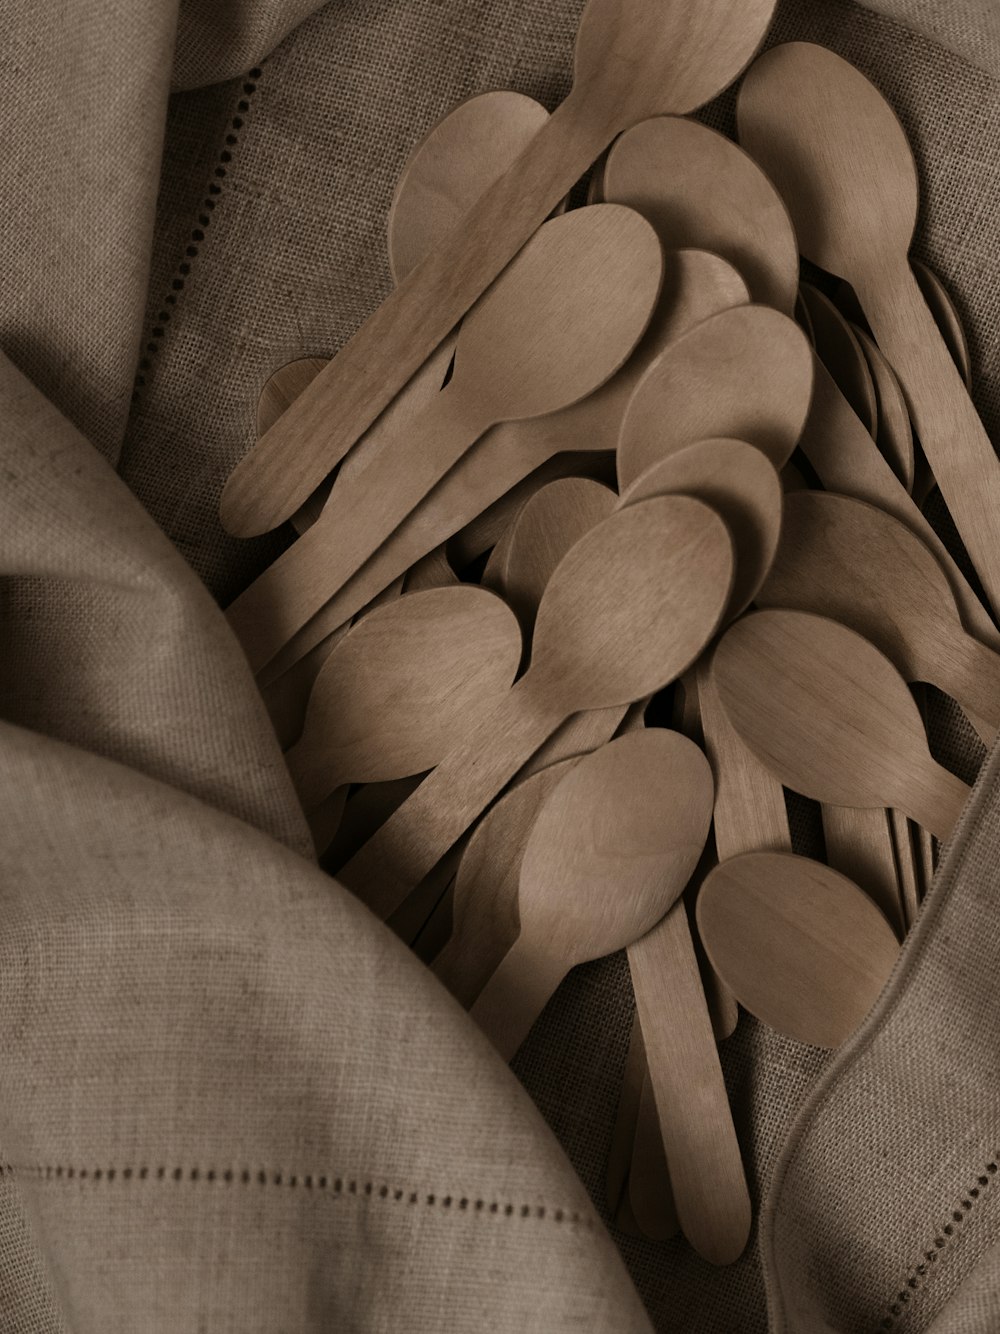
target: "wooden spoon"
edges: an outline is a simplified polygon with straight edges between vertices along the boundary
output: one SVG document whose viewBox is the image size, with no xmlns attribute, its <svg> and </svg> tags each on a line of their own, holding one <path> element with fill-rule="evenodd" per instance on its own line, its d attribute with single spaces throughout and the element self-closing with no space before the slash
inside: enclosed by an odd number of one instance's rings
<svg viewBox="0 0 1000 1334">
<path fill-rule="evenodd" d="M 559 983 L 573 966 L 631 945 L 661 920 L 683 889 L 701 853 L 711 820 L 712 786 L 708 765 L 698 748 L 679 734 L 658 728 L 629 733 L 575 763 L 538 812 L 522 861 L 518 897 L 520 929 L 517 939 L 470 1011 L 507 1061 L 512 1058 Z M 653 1062 L 650 1033 L 642 1026 L 648 1059 Z M 673 1016 L 661 1016 L 659 1027 L 672 1022 Z"/>
<path fill-rule="evenodd" d="M 304 809 L 312 810 L 335 788 L 349 782 L 371 782 L 405 777 L 432 768 L 453 745 L 456 735 L 467 731 L 473 710 L 508 690 L 517 670 L 521 645 L 515 619 L 501 600 L 485 590 L 465 585 L 407 595 L 363 618 L 336 646 L 316 679 L 309 701 L 303 735 L 286 757 Z"/>
<path fill-rule="evenodd" d="M 681 0 L 589 0 L 576 35 L 573 90 L 514 163 L 463 216 L 449 237 L 424 258 L 290 409 L 234 470 L 222 495 L 221 513 L 224 526 L 235 535 L 250 536 L 271 529 L 294 512 L 391 400 L 531 236 L 554 207 L 619 132 L 650 115 L 687 112 L 707 101 L 739 74 L 759 46 L 772 17 L 775 0 L 702 0 L 695 10 Z"/>
<path fill-rule="evenodd" d="M 785 785 L 815 800 L 841 806 L 894 807 L 942 839 L 948 837 L 971 789 L 930 757 L 920 714 L 905 682 L 887 658 L 861 636 L 832 620 L 796 611 L 770 610 L 751 614 L 734 623 L 716 648 L 712 671 L 722 705 L 741 738 Z"/>
<path fill-rule="evenodd" d="M 861 328 L 854 326 L 852 331 L 866 358 L 875 389 L 878 406 L 876 439 L 881 451 L 906 489 L 912 493 L 914 483 L 915 462 L 913 435 L 905 397 L 893 370 L 871 337 Z"/>
<path fill-rule="evenodd" d="M 971 359 L 968 341 L 959 312 L 948 290 L 936 272 L 920 260 L 911 257 L 911 268 L 927 304 L 967 388 L 971 393 L 972 383 Z"/>
<path fill-rule="evenodd" d="M 693 496 L 718 513 L 725 523 L 735 549 L 735 574 L 731 598 L 723 619 L 730 620 L 742 613 L 754 598 L 769 569 L 776 550 L 781 527 L 783 494 L 780 479 L 773 465 L 760 450 L 738 440 L 705 440 L 686 447 L 654 464 L 623 493 L 621 504 L 626 505 L 658 495 L 681 494 Z"/>
<path fill-rule="evenodd" d="M 464 321 L 458 338 L 455 371 L 446 388 L 435 394 L 406 435 L 379 449 L 363 469 L 338 479 L 320 519 L 231 606 L 228 616 L 253 666 L 258 669 L 355 573 L 481 435 L 496 422 L 545 415 L 584 397 L 615 372 L 639 339 L 655 306 L 662 273 L 662 254 L 656 235 L 638 214 L 614 204 L 576 210 L 544 225 Z M 434 546 L 451 534 L 439 531 Z"/>
<path fill-rule="evenodd" d="M 809 283 L 801 282 L 800 289 L 802 300 L 809 317 L 816 351 L 845 398 L 870 435 L 876 438 L 878 423 L 878 407 L 874 384 L 866 357 L 850 325 L 831 300 Z"/>
<path fill-rule="evenodd" d="M 708 875 L 697 898 L 698 933 L 713 964 L 745 1007 L 764 1023 L 795 1040 L 819 1047 L 835 1048 L 845 1041 L 865 1018 L 891 974 L 900 948 L 895 934 L 877 907 L 851 880 L 819 862 L 787 853 L 751 853 L 723 862 Z"/>
<path fill-rule="evenodd" d="M 767 307 L 752 305 L 726 310 L 702 322 L 670 346 L 648 370 L 632 396 L 621 427 L 618 457 L 619 484 L 624 492 L 655 462 L 696 441 L 709 438 L 727 438 L 745 441 L 762 450 L 776 468 L 782 467 L 795 447 L 808 411 L 812 380 L 812 354 L 804 334 L 791 319 Z"/>
<path fill-rule="evenodd" d="M 381 548 L 292 640 L 268 667 L 265 680 L 285 669 L 449 533 L 457 533 L 481 513 L 479 552 L 469 547 L 452 553 L 459 566 L 492 545 L 481 534 L 496 540 L 498 521 L 502 525 L 544 479 L 582 470 L 580 464 L 561 457 L 574 452 L 577 460 L 587 459 L 580 449 L 599 451 L 600 457 L 616 448 L 622 415 L 642 371 L 668 343 L 707 316 L 747 300 L 746 286 L 732 267 L 708 252 L 687 250 L 665 255 L 665 286 L 650 326 L 632 357 L 606 385 L 577 404 L 544 417 L 495 427 L 443 480 Z M 240 616 L 269 624 L 268 571 L 240 600 Z"/>
<path fill-rule="evenodd" d="M 519 931 L 518 886 L 522 859 L 534 822 L 544 802 L 577 760 L 569 759 L 542 770 L 510 788 L 479 822 L 462 855 L 455 881 L 453 904 L 453 934 L 433 963 L 433 972 L 466 1009 L 473 1003 L 516 939 Z"/>
<path fill-rule="evenodd" d="M 679 1231 L 679 1223 L 669 1178 L 669 1170 L 663 1145 L 658 1112 L 650 1076 L 644 1062 L 638 1105 L 636 1111 L 631 1161 L 628 1177 L 628 1189 L 632 1215 L 641 1233 L 652 1240 L 667 1241 Z"/>
<path fill-rule="evenodd" d="M 438 245 L 446 241 L 469 208 L 503 174 L 531 142 L 547 121 L 550 113 L 531 97 L 509 90 L 493 90 L 462 101 L 436 122 L 411 152 L 399 177 L 389 213 L 388 230 L 389 259 L 394 282 L 398 284 Z"/>
<path fill-rule="evenodd" d="M 502 595 L 517 616 L 526 644 L 530 642 L 537 608 L 549 579 L 562 559 L 578 539 L 612 514 L 618 503 L 616 493 L 598 483 L 584 478 L 568 478 L 551 483 L 536 493 L 521 510 L 511 530 L 502 574 L 498 574 Z"/>
<path fill-rule="evenodd" d="M 604 174 L 604 198 L 636 209 L 655 227 L 665 248 L 694 247 L 714 252 L 729 262 L 746 281 L 752 300 L 791 315 L 798 283 L 798 249 L 785 205 L 764 174 L 744 151 L 723 135 L 695 121 L 677 117 L 658 117 L 641 122 L 621 136 L 610 150 Z"/>
<path fill-rule="evenodd" d="M 709 509 L 689 497 L 663 497 L 642 502 L 616 513 L 585 535 L 562 561 L 546 586 L 536 621 L 531 665 L 499 706 L 485 713 L 474 736 L 465 738 L 341 873 L 340 879 L 385 916 L 404 895 L 433 866 L 534 751 L 573 713 L 628 703 L 654 693 L 684 671 L 712 635 L 729 597 L 733 563 L 731 543 L 722 521 Z"/>
<path fill-rule="evenodd" d="M 933 683 L 995 729 L 1000 725 L 1000 655 L 965 632 L 946 577 L 929 551 L 907 527 L 875 507 L 853 499 L 827 493 L 805 492 L 786 497 L 785 521 L 773 567 L 757 599 L 760 605 L 814 611 L 844 623 L 879 648 L 907 681 Z M 985 740 L 993 740 L 987 727 Z"/>
<path fill-rule="evenodd" d="M 863 74 L 829 50 L 811 44 L 795 43 L 773 48 L 758 60 L 743 82 L 737 103 L 740 139 L 776 183 L 793 216 L 803 255 L 852 284 L 878 344 L 901 381 L 924 452 L 995 611 L 1000 605 L 1000 463 L 910 268 L 907 255 L 914 231 L 918 204 L 917 174 L 910 146 L 892 109 Z"/>
</svg>

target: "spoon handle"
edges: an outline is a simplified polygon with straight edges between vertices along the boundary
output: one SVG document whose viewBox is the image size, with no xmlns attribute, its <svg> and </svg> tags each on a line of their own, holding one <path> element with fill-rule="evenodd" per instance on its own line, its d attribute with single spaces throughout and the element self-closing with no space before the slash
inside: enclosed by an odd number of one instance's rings
<svg viewBox="0 0 1000 1334">
<path fill-rule="evenodd" d="M 888 812 L 883 808 L 846 807 L 823 804 L 821 812 L 827 864 L 853 881 L 873 899 L 900 937 L 905 934 L 907 923 Z"/>
<path fill-rule="evenodd" d="M 566 713 L 541 706 L 529 695 L 530 672 L 492 709 L 487 711 L 460 747 L 450 753 L 365 845 L 338 871 L 338 878 L 383 918 L 392 914 L 412 888 L 427 874 L 562 721 Z"/>
<path fill-rule="evenodd" d="M 505 1061 L 510 1061 L 524 1041 L 536 1020 L 568 971 L 567 965 L 537 946 L 524 932 L 516 940 L 471 1008 L 469 1013 L 493 1044 Z"/>
<path fill-rule="evenodd" d="M 905 804 L 901 802 L 898 808 L 942 842 L 948 839 L 972 790 L 969 786 L 936 762 L 930 761 L 914 782 Z"/>
<path fill-rule="evenodd" d="M 985 726 L 976 725 L 986 745 L 990 745 L 1000 723 L 1000 655 L 971 636 L 955 634 L 938 636 L 934 644 L 935 683 L 965 709 L 984 721 Z"/>
<path fill-rule="evenodd" d="M 684 905 L 680 901 L 656 927 L 627 951 L 675 1204 L 682 1231 L 697 1252 L 712 1264 L 730 1264 L 741 1254 L 749 1237 L 751 1210 L 743 1166 Z"/>
<path fill-rule="evenodd" d="M 323 607 L 407 516 L 480 432 L 465 415 L 461 396 L 447 390 L 440 392 L 413 426 L 406 440 L 403 458 L 398 447 L 380 449 L 367 467 L 337 481 L 319 519 L 230 605 L 226 615 L 255 673 L 265 666 L 285 643 Z"/>
<path fill-rule="evenodd" d="M 647 1069 L 644 1045 L 638 1018 L 634 1016 L 630 1034 L 607 1164 L 605 1196 L 609 1215 L 615 1219 L 627 1192 L 640 1101 Z"/>
<path fill-rule="evenodd" d="M 675 1208 L 652 1083 L 647 1067 L 643 1077 L 636 1120 L 629 1174 L 629 1198 L 632 1214 L 640 1231 L 648 1238 L 660 1241 L 667 1240 L 679 1231 L 679 1222 Z"/>
<path fill-rule="evenodd" d="M 1000 635 L 983 605 L 948 550 L 851 409 L 821 361 L 814 357 L 814 391 L 809 413 L 799 445 L 826 490 L 858 498 L 886 511 L 919 536 L 936 556 L 949 581 L 965 627 L 983 641 L 1000 647 Z"/>
<path fill-rule="evenodd" d="M 450 233 L 417 264 L 331 362 L 241 461 L 230 477 L 222 496 L 221 513 L 225 527 L 239 537 L 260 534 L 288 518 L 373 422 L 539 226 L 606 145 L 616 128 L 598 102 L 599 115 L 583 114 L 589 104 L 572 90 L 509 168 L 479 198 Z"/>
<path fill-rule="evenodd" d="M 900 379 L 919 438 L 947 505 L 983 585 L 994 613 L 1000 608 L 1000 462 L 907 261 L 890 272 L 881 272 L 875 281 L 855 283 L 858 296 L 880 348 Z"/>
<path fill-rule="evenodd" d="M 469 1008 L 481 993 L 514 941 L 502 938 L 496 931 L 486 932 L 475 929 L 476 923 L 470 930 L 464 930 L 459 925 L 433 961 L 432 970 L 445 987 L 465 1008 Z"/>
</svg>

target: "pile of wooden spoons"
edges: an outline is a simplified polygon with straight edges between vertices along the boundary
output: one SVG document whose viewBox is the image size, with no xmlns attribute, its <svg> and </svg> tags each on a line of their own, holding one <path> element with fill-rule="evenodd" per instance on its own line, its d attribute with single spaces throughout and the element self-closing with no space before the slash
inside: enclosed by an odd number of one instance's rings
<svg viewBox="0 0 1000 1334">
<path fill-rule="evenodd" d="M 854 1033 L 879 995 L 932 878 L 936 839 L 948 838 L 969 791 L 927 748 L 925 683 L 949 694 L 986 742 L 1000 726 L 1000 641 L 991 614 L 920 508 L 938 483 L 993 609 L 1000 597 L 1000 465 L 970 402 L 962 327 L 940 279 L 907 261 L 918 201 L 913 158 L 893 112 L 861 74 L 825 49 L 796 43 L 772 49 L 749 68 L 738 96 L 739 145 L 682 116 L 726 86 L 762 42 L 773 1 L 590 0 L 580 27 L 573 94 L 552 116 L 521 94 L 493 93 L 464 102 L 427 134 L 404 167 L 387 227 L 395 293 L 331 363 L 311 357 L 277 370 L 260 395 L 258 442 L 233 473 L 221 502 L 225 525 L 245 537 L 292 517 L 300 536 L 228 609 L 265 696 L 325 866 L 409 942 L 509 1060 L 571 967 L 626 950 L 637 1006 L 608 1176 L 608 1207 L 619 1226 L 663 1240 L 678 1231 L 711 1263 L 733 1262 L 749 1239 L 752 1210 L 718 1049 L 744 1010 L 796 1041 L 834 1048 Z M 785 789 L 820 804 L 826 848 L 793 848 Z M 583 207 L 566 209 L 567 191 L 608 146 Z M 799 253 L 813 263 L 813 284 L 799 284 Z"/>
</svg>

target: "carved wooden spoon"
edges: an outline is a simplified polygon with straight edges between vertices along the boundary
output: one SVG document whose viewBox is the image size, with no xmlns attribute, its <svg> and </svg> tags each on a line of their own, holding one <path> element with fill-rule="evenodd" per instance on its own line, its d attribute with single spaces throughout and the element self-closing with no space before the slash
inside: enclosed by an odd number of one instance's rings
<svg viewBox="0 0 1000 1334">
<path fill-rule="evenodd" d="M 678 733 L 652 728 L 623 736 L 576 762 L 545 802 L 531 831 L 521 867 L 518 899 L 520 930 L 517 939 L 470 1011 L 506 1060 L 512 1058 L 561 980 L 573 966 L 629 946 L 659 922 L 682 891 L 702 851 L 711 819 L 712 783 L 707 761 L 696 746 Z M 661 1015 L 654 1032 L 673 1022 L 673 1016 Z M 649 1032 L 642 1028 L 649 1061 L 653 1061 Z"/>
<path fill-rule="evenodd" d="M 759 605 L 812 611 L 844 623 L 875 645 L 889 658 L 907 681 L 933 683 L 978 717 L 988 720 L 984 740 L 990 742 L 1000 721 L 1000 655 L 964 631 L 946 576 L 924 544 L 904 525 L 877 508 L 851 498 L 826 493 L 804 492 L 786 498 L 785 521 L 773 567 L 758 597 Z"/>
<path fill-rule="evenodd" d="M 890 807 L 898 809 L 943 840 L 947 838 L 969 794 L 969 787 L 930 757 L 920 714 L 905 682 L 888 659 L 860 635 L 834 621 L 798 611 L 767 610 L 744 617 L 728 630 L 714 653 L 712 672 L 723 708 L 743 740 L 786 786 L 818 801 L 843 806 Z"/>
<path fill-rule="evenodd" d="M 891 107 L 860 72 L 829 50 L 803 42 L 774 47 L 755 63 L 741 85 L 737 111 L 740 139 L 773 179 L 792 213 L 803 255 L 852 284 L 878 344 L 901 381 L 923 449 L 995 611 L 1000 607 L 1000 463 L 909 266 L 908 254 L 918 210 L 918 176 L 909 143 Z"/>
<path fill-rule="evenodd" d="M 554 477 L 572 452 L 579 461 L 562 472 L 579 471 L 592 450 L 603 454 L 616 448 L 622 415 L 644 368 L 674 339 L 710 315 L 746 301 L 746 286 L 734 269 L 723 260 L 704 251 L 684 250 L 665 255 L 664 287 L 649 327 L 632 356 L 610 381 L 575 405 L 543 417 L 497 426 L 455 466 L 373 556 L 267 666 L 266 680 L 286 669 L 448 535 L 458 533 L 482 514 L 487 535 L 496 535 L 496 518 L 517 509 L 546 477 L 531 475 L 544 466 Z M 456 560 L 472 559 L 493 543 L 480 537 L 480 546 L 456 553 Z M 260 596 L 255 585 L 244 597 L 248 605 Z M 255 614 L 269 617 L 266 605 Z M 245 614 L 255 615 L 251 605 Z"/>
<path fill-rule="evenodd" d="M 637 213 L 617 205 L 600 205 L 571 212 L 544 225 L 462 324 L 457 343 L 455 372 L 446 388 L 436 393 L 407 434 L 380 448 L 362 470 L 339 478 L 319 520 L 231 606 L 227 616 L 255 670 L 260 668 L 354 574 L 488 428 L 497 422 L 548 414 L 592 392 L 622 364 L 644 330 L 658 297 L 663 257 L 655 232 Z M 451 534 L 447 531 L 435 534 L 437 545 Z"/>
<path fill-rule="evenodd" d="M 804 333 L 791 319 L 765 306 L 753 305 L 726 310 L 702 322 L 670 346 L 648 370 L 635 391 L 622 422 L 618 456 L 619 481 L 623 491 L 654 463 L 687 445 L 708 438 L 734 438 L 757 446 L 779 470 L 794 450 L 808 412 L 812 381 L 812 353 Z"/>
<path fill-rule="evenodd" d="M 706 876 L 697 900 L 698 931 L 711 962 L 746 1009 L 772 1028 L 802 1043 L 835 1049 L 851 1035 L 871 1009 L 895 965 L 900 947 L 894 932 L 877 907 L 854 883 L 829 867 L 804 857 L 767 852 L 746 854 L 723 862 Z"/>
<path fill-rule="evenodd" d="M 531 236 L 551 210 L 619 132 L 649 115 L 692 111 L 727 85 L 745 66 L 765 36 L 776 0 L 704 0 L 694 9 L 682 0 L 589 0 L 576 35 L 573 90 L 511 167 L 462 217 L 450 236 L 425 257 L 294 405 L 233 471 L 222 496 L 221 515 L 227 530 L 244 537 L 263 532 L 289 517 L 344 455 Z"/>
<path fill-rule="evenodd" d="M 434 766 L 470 726 L 475 710 L 508 691 L 518 667 L 522 645 L 514 616 L 501 600 L 486 590 L 466 585 L 409 594 L 365 616 L 335 647 L 317 677 L 310 697 L 302 736 L 286 757 L 304 809 L 311 811 L 334 789 L 346 783 L 384 781 L 420 773 Z"/>
<path fill-rule="evenodd" d="M 687 497 L 662 497 L 622 509 L 587 534 L 569 551 L 547 584 L 536 620 L 531 666 L 498 707 L 485 713 L 475 734 L 454 750 L 347 866 L 339 877 L 377 911 L 386 916 L 447 850 L 541 744 L 573 713 L 628 703 L 657 691 L 683 672 L 710 639 L 729 597 L 733 562 L 731 542 L 722 522 L 710 509 Z"/>
</svg>

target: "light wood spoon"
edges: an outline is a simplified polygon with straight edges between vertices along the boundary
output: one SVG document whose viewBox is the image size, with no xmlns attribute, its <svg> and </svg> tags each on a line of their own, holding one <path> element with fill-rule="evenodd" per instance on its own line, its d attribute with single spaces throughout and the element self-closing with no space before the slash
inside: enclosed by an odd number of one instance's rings
<svg viewBox="0 0 1000 1334">
<path fill-rule="evenodd" d="M 876 440 L 881 451 L 906 489 L 912 493 L 915 473 L 914 442 L 907 404 L 895 373 L 871 337 L 861 327 L 853 326 L 853 332 L 866 358 L 875 388 L 878 407 Z"/>
<path fill-rule="evenodd" d="M 798 246 L 788 209 L 770 180 L 750 156 L 725 137 L 693 121 L 665 117 L 643 123 L 621 137 L 608 157 L 617 201 L 636 207 L 656 226 L 664 244 L 702 245 L 720 254 L 744 274 L 753 301 L 769 305 L 789 316 L 808 313 L 796 310 L 799 279 Z M 821 361 L 813 355 L 813 400 L 798 443 L 826 489 L 856 495 L 890 511 L 922 536 L 946 568 L 968 628 L 988 642 L 1000 643 L 987 613 L 941 541 L 876 447 Z M 732 434 L 742 439 L 739 430 L 721 431 L 713 426 L 700 434 Z"/>
<path fill-rule="evenodd" d="M 578 210 L 546 223 L 464 321 L 458 337 L 455 371 L 446 388 L 436 393 L 407 433 L 379 449 L 363 469 L 338 479 L 320 519 L 229 608 L 228 618 L 256 671 L 359 569 L 490 426 L 498 422 L 547 414 L 589 394 L 618 369 L 642 334 L 656 303 L 662 274 L 662 253 L 654 230 L 634 211 L 608 204 Z M 435 546 L 451 533 L 437 532 Z"/>
<path fill-rule="evenodd" d="M 874 384 L 866 357 L 849 323 L 830 299 L 811 284 L 803 281 L 800 285 L 801 298 L 808 314 L 816 351 L 842 393 L 870 436 L 876 438 L 878 425 L 878 407 Z"/>
<path fill-rule="evenodd" d="M 851 880 L 817 861 L 787 853 L 751 853 L 723 862 L 706 877 L 697 900 L 698 931 L 710 960 L 747 1010 L 767 1025 L 799 1042 L 835 1049 L 851 1035 L 871 1009 L 893 969 L 900 948 L 894 932 L 874 903 Z"/>
<path fill-rule="evenodd" d="M 647 371 L 632 396 L 621 427 L 618 455 L 619 482 L 623 492 L 654 463 L 685 446 L 707 438 L 740 439 L 758 447 L 779 470 L 794 450 L 808 412 L 812 381 L 812 355 L 804 333 L 791 319 L 767 307 L 752 304 L 727 310 L 703 321 L 671 345 Z"/>
<path fill-rule="evenodd" d="M 339 877 L 376 911 L 386 916 L 448 849 L 525 762 L 570 714 L 634 702 L 662 688 L 687 668 L 713 634 L 730 594 L 733 562 L 731 542 L 722 522 L 710 509 L 687 497 L 662 497 L 620 510 L 588 533 L 567 554 L 547 584 L 536 620 L 531 665 L 499 706 L 485 713 L 475 734 L 454 750 L 348 865 Z"/>
<path fill-rule="evenodd" d="M 773 566 L 757 599 L 760 605 L 813 611 L 842 622 L 880 648 L 907 681 L 932 683 L 989 725 L 983 740 L 990 741 L 1000 723 L 1000 655 L 969 635 L 963 628 L 948 582 L 931 553 L 905 525 L 878 509 L 855 499 L 826 493 L 803 492 L 786 498 L 785 521 Z"/>
<path fill-rule="evenodd" d="M 433 963 L 433 972 L 466 1009 L 473 1003 L 516 939 L 519 931 L 518 886 L 522 859 L 535 819 L 548 796 L 577 761 L 569 759 L 538 772 L 510 788 L 485 815 L 475 829 L 463 853 L 454 884 L 452 936 Z"/>
<path fill-rule="evenodd" d="M 623 493 L 621 504 L 626 505 L 657 495 L 676 494 L 690 495 L 712 508 L 724 520 L 735 549 L 735 572 L 731 598 L 723 619 L 730 620 L 742 613 L 754 598 L 769 570 L 776 550 L 781 529 L 783 492 L 778 473 L 762 451 L 739 440 L 705 440 L 686 447 L 654 464 Z"/>
<path fill-rule="evenodd" d="M 459 462 L 368 562 L 276 656 L 263 675 L 266 680 L 283 671 L 450 533 L 458 533 L 480 513 L 479 546 L 453 550 L 453 559 L 460 565 L 487 549 L 503 525 L 543 480 L 581 470 L 582 449 L 598 451 L 602 472 L 605 452 L 616 449 L 622 414 L 645 365 L 674 338 L 709 315 L 746 300 L 746 288 L 740 276 L 724 261 L 703 251 L 682 251 L 666 255 L 664 289 L 649 329 L 630 360 L 606 385 L 570 408 L 535 419 L 496 427 Z M 241 615 L 268 623 L 266 583 L 262 606 L 261 589 L 255 584 L 242 598 Z M 576 463 L 561 457 L 573 452 Z"/>
<path fill-rule="evenodd" d="M 365 616 L 337 645 L 317 677 L 309 701 L 303 735 L 286 756 L 303 808 L 313 810 L 331 791 L 345 783 L 383 781 L 420 773 L 435 765 L 468 728 L 475 709 L 507 692 L 516 674 L 522 645 L 514 616 L 499 598 L 483 589 L 463 585 L 407 595 Z"/>
<path fill-rule="evenodd" d="M 791 315 L 798 284 L 798 249 L 785 205 L 764 174 L 744 151 L 723 135 L 695 121 L 677 117 L 659 117 L 642 122 L 623 134 L 611 148 L 604 173 L 605 199 L 635 208 L 655 227 L 665 248 L 694 247 L 714 252 L 729 262 L 745 279 L 752 300 Z"/>
<path fill-rule="evenodd" d="M 774 47 L 757 61 L 740 86 L 737 116 L 741 141 L 775 181 L 793 216 L 803 255 L 852 284 L 878 344 L 900 379 L 922 447 L 995 612 L 1000 605 L 1000 463 L 907 261 L 918 210 L 918 181 L 912 152 L 896 115 L 872 84 L 856 69 L 829 50 L 804 42 Z"/>
<path fill-rule="evenodd" d="M 568 478 L 548 484 L 526 502 L 510 531 L 502 573 L 498 571 L 499 591 L 517 616 L 526 644 L 530 644 L 537 608 L 549 579 L 561 560 L 576 541 L 609 516 L 617 506 L 618 498 L 612 490 L 596 482 L 582 478 Z"/>
<path fill-rule="evenodd" d="M 700 751 L 681 734 L 653 728 L 625 735 L 576 762 L 544 803 L 531 831 L 521 866 L 518 899 L 520 930 L 516 940 L 470 1011 L 507 1061 L 513 1057 L 557 986 L 572 967 L 631 945 L 659 922 L 682 891 L 705 843 L 711 818 L 712 786 L 708 765 Z M 649 1030 L 642 1028 L 649 1061 L 654 1059 Z M 663 1015 L 657 1028 L 673 1022 L 673 1016 Z"/>
<path fill-rule="evenodd" d="M 766 610 L 741 618 L 726 632 L 715 652 L 712 671 L 722 706 L 742 739 L 785 785 L 813 799 L 835 805 L 896 808 L 943 840 L 950 834 L 971 789 L 930 757 L 920 714 L 905 682 L 890 661 L 856 632 L 823 617 L 791 610 Z"/>
<path fill-rule="evenodd" d="M 235 469 L 224 490 L 220 511 L 225 528 L 236 535 L 251 536 L 278 525 L 299 507 L 523 246 L 554 207 L 619 132 L 649 115 L 688 112 L 711 98 L 740 73 L 761 43 L 772 16 L 776 0 L 702 0 L 695 10 L 683 0 L 590 0 L 581 19 L 576 41 L 573 90 L 514 163 L 461 218 L 453 232 L 416 266 L 327 368 Z"/>
</svg>

